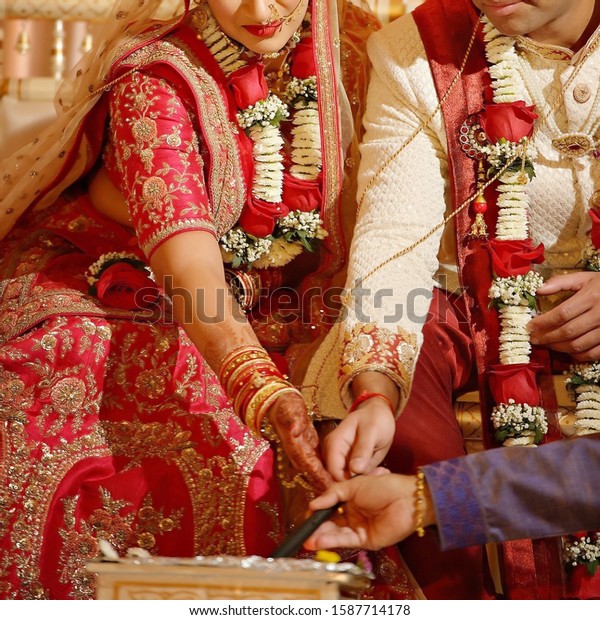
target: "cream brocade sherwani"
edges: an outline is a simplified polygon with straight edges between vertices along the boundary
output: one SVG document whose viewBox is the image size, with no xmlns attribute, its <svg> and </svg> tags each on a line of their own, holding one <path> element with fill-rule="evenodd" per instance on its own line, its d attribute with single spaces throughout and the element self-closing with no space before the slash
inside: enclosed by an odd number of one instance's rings
<svg viewBox="0 0 600 620">
<path fill-rule="evenodd" d="M 307 372 L 304 393 L 310 406 L 322 417 L 343 418 L 352 399 L 349 389 L 352 378 L 361 371 L 380 370 L 395 380 L 401 390 L 400 412 L 407 400 L 432 291 L 436 285 L 453 292 L 458 289 L 453 223 L 449 223 L 407 254 L 386 264 L 391 256 L 421 238 L 451 211 L 447 142 L 442 114 L 438 114 L 367 189 L 356 225 L 346 286 L 349 290 L 362 280 L 363 293 L 353 294 L 348 309 L 320 347 Z M 536 110 L 540 117 L 534 143 L 537 150 L 535 161 L 536 176 L 526 187 L 532 203 L 529 213 L 533 243 L 544 243 L 546 262 L 539 268 L 544 277 L 578 268 L 591 225 L 588 213 L 594 191 L 600 188 L 600 164 L 592 155 L 571 159 L 560 155 L 552 146 L 553 131 L 543 120 L 581 60 L 586 62 L 564 94 L 564 103 L 552 117 L 562 133 L 574 133 L 600 122 L 600 49 L 587 46 L 575 55 L 566 48 L 538 44 L 527 38 L 517 38 L 517 49 L 522 63 L 519 78 L 519 92 L 528 105 L 533 103 L 532 91 L 544 107 Z M 381 164 L 402 146 L 439 104 L 424 48 L 412 15 L 405 15 L 373 35 L 368 44 L 373 67 L 365 124 L 366 128 L 359 174 L 359 198 Z"/>
</svg>

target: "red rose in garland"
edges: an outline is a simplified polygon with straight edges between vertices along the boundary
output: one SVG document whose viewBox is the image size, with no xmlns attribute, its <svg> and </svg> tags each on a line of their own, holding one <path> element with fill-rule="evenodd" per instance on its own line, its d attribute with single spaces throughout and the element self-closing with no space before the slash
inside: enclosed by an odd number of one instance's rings
<svg viewBox="0 0 600 620">
<path fill-rule="evenodd" d="M 255 104 L 259 101 L 268 97 L 269 93 L 269 88 L 264 75 L 264 65 L 261 63 L 254 64 L 245 66 L 232 73 L 229 77 L 229 84 L 233 92 L 238 107 L 243 110 Z"/>
<path fill-rule="evenodd" d="M 534 123 L 538 116 L 535 112 L 535 106 L 527 106 L 524 101 L 516 101 L 512 103 L 507 103 L 489 104 L 485 106 L 485 110 L 480 116 L 480 123 L 488 139 L 492 143 L 496 143 L 503 139 L 512 142 L 518 142 L 524 137 L 530 138 L 533 132 Z"/>
<path fill-rule="evenodd" d="M 288 210 L 293 211 L 298 211 L 309 212 L 320 208 L 322 201 L 322 195 L 321 186 L 319 180 L 311 181 L 295 178 L 288 173 L 284 173 L 283 195 L 282 201 Z"/>
<path fill-rule="evenodd" d="M 155 303 L 159 295 L 157 286 L 144 269 L 139 269 L 126 262 L 117 262 L 102 271 L 95 285 L 98 299 L 107 306 L 126 310 L 140 310 L 149 308 Z"/>
<path fill-rule="evenodd" d="M 592 225 L 590 234 L 590 238 L 595 249 L 600 249 L 600 211 L 594 208 L 589 210 L 588 212 L 592 221 Z"/>
<path fill-rule="evenodd" d="M 526 403 L 532 406 L 538 406 L 540 402 L 539 390 L 536 381 L 536 374 L 535 369 L 531 365 L 523 364 L 517 364 L 505 365 L 500 364 L 490 367 L 489 382 L 493 398 L 496 403 L 508 403 L 510 398 L 517 403 Z"/>
<path fill-rule="evenodd" d="M 316 66 L 315 62 L 313 42 L 312 38 L 305 38 L 294 48 L 292 64 L 291 67 L 290 72 L 292 76 L 301 79 L 306 79 L 316 74 Z"/>
<path fill-rule="evenodd" d="M 497 276 L 504 278 L 519 275 L 524 275 L 530 271 L 532 264 L 541 264 L 544 260 L 544 248 L 543 243 L 534 248 L 530 239 L 520 240 L 505 240 L 493 239 L 488 242 L 488 247 L 492 261 L 493 269 Z"/>
<path fill-rule="evenodd" d="M 271 234 L 274 230 L 277 219 L 288 214 L 290 210 L 282 203 L 273 203 L 269 202 L 249 196 L 247 202 L 238 221 L 238 225 L 247 233 L 256 237 L 265 237 Z"/>
</svg>

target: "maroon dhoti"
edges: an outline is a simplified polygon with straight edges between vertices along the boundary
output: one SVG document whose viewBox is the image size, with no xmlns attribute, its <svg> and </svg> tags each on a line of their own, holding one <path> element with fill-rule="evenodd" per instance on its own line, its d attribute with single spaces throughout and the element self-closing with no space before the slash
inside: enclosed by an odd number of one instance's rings
<svg viewBox="0 0 600 620">
<path fill-rule="evenodd" d="M 435 289 L 426 323 L 423 330 L 424 340 L 417 363 L 409 399 L 398 421 L 393 444 L 384 464 L 394 472 L 415 474 L 417 467 L 433 462 L 466 454 L 463 436 L 458 425 L 453 405 L 456 395 L 463 391 L 476 388 L 475 366 L 472 342 L 464 312 L 463 298 Z M 482 547 L 441 552 L 433 529 L 423 539 L 413 535 L 399 545 L 402 555 L 428 599 L 471 599 L 488 598 L 492 590 L 485 565 L 485 555 Z"/>
</svg>

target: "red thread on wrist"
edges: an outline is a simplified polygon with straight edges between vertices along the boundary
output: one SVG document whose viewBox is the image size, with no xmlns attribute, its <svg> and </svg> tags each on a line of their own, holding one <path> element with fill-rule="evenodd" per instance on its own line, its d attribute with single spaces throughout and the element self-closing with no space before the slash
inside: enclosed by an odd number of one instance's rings
<svg viewBox="0 0 600 620">
<path fill-rule="evenodd" d="M 380 393 L 370 392 L 364 392 L 357 396 L 354 400 L 349 410 L 350 413 L 354 412 L 362 403 L 369 399 L 374 398 L 379 398 L 385 401 L 388 405 L 393 415 L 395 415 L 395 408 L 392 402 L 389 398 L 384 395 Z"/>
</svg>

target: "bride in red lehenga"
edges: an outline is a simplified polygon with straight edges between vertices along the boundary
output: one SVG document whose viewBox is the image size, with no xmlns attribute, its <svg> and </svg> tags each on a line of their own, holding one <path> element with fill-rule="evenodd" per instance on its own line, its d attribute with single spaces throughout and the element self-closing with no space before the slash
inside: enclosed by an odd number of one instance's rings
<svg viewBox="0 0 600 620">
<path fill-rule="evenodd" d="M 282 537 L 279 488 L 271 446 L 261 433 L 275 439 L 302 477 L 295 480 L 320 488 L 329 481 L 316 451 L 316 436 L 299 392 L 286 380 L 283 355 L 290 344 L 307 341 L 324 329 L 322 300 L 318 295 L 293 312 L 281 310 L 286 294 L 324 287 L 343 262 L 345 244 L 341 218 L 343 164 L 353 147 L 353 120 L 359 116 L 366 82 L 362 44 L 376 25 L 373 18 L 349 3 L 300 0 L 252 2 L 206 0 L 190 10 L 189 0 L 177 2 L 169 19 L 160 16 L 161 2 L 121 0 L 106 27 L 99 47 L 86 57 L 58 94 L 58 122 L 4 164 L 0 176 L 0 431 L 0 597 L 5 598 L 88 598 L 94 596 L 94 580 L 84 563 L 99 554 L 99 540 L 106 540 L 121 554 L 134 545 L 159 555 L 268 554 Z M 346 181 L 345 196 L 352 196 L 352 183 Z"/>
</svg>

